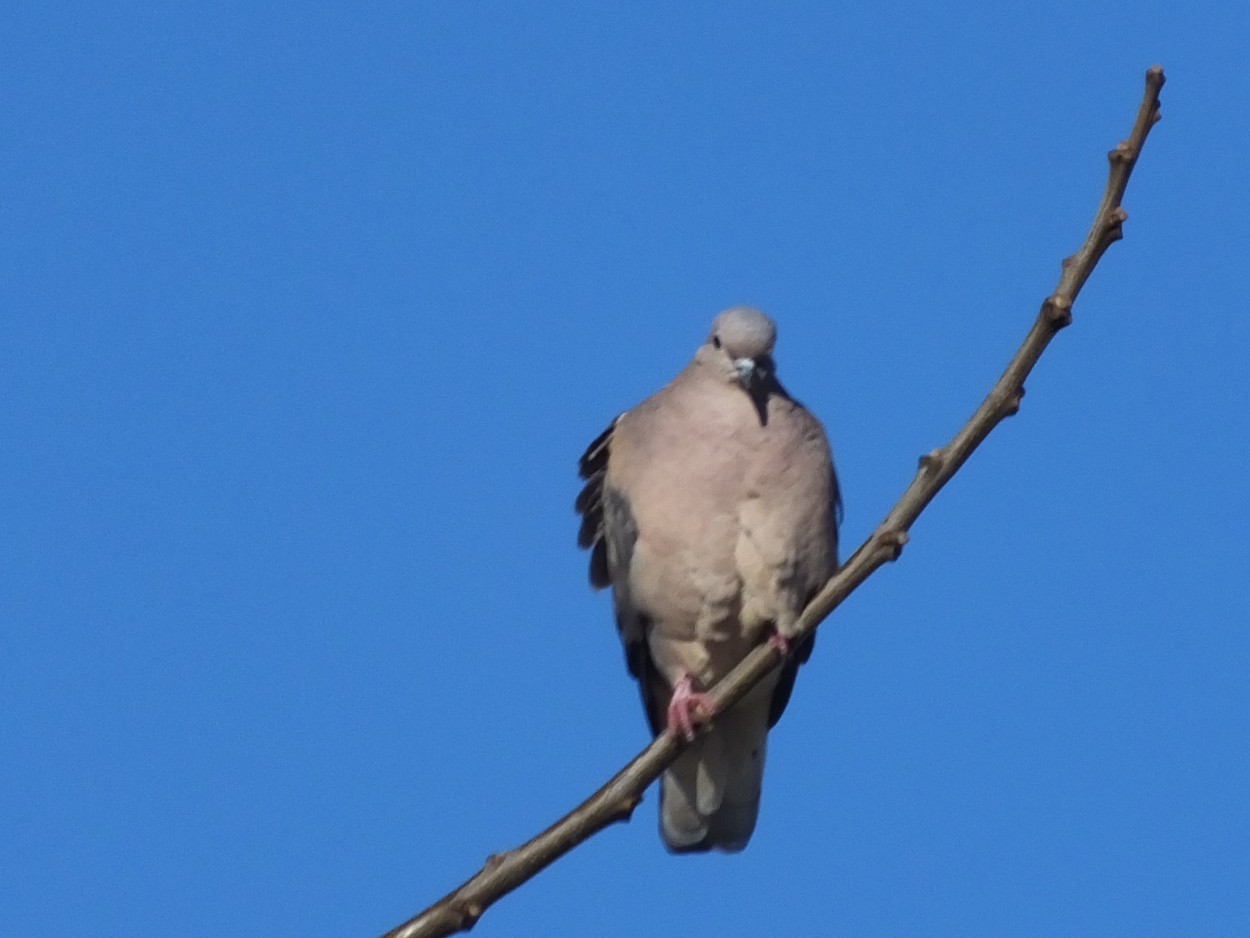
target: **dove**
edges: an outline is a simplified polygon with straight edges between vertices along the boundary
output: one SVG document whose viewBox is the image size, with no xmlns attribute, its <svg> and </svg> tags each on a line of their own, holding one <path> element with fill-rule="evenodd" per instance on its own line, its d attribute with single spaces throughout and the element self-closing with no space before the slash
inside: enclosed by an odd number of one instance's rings
<svg viewBox="0 0 1250 938">
<path fill-rule="evenodd" d="M 578 474 L 586 481 L 575 503 L 581 518 L 578 545 L 590 549 L 589 580 L 595 589 L 611 588 L 614 613 L 630 675 L 637 681 L 651 732 L 681 734 L 691 742 L 660 780 L 661 839 L 671 852 L 742 851 L 756 827 L 768 733 L 788 705 L 799 667 L 811 657 L 814 635 L 792 643 L 800 611 L 836 570 L 840 493 L 829 444 L 821 423 L 781 387 L 772 361 L 777 327 L 768 315 L 747 306 L 721 311 L 689 364 L 666 386 L 614 420 L 581 457 Z M 735 705 L 717 714 L 706 692 L 760 642 L 773 642 L 786 654 L 783 664 Z"/>
</svg>

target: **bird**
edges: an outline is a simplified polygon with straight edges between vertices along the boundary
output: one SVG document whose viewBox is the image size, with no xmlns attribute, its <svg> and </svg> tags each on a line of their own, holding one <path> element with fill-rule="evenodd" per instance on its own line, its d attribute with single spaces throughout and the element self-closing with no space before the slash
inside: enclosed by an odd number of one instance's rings
<svg viewBox="0 0 1250 938">
<path fill-rule="evenodd" d="M 651 733 L 680 733 L 690 743 L 660 780 L 661 840 L 671 853 L 738 852 L 747 845 L 757 822 L 768 731 L 776 724 L 789 702 L 798 670 L 812 655 L 814 633 L 793 642 L 801 610 L 836 571 L 841 495 L 829 442 L 821 422 L 787 392 L 777 378 L 773 355 L 777 332 L 773 319 L 753 307 L 739 306 L 720 311 L 692 360 L 665 387 L 617 417 L 588 447 L 577 465 L 584 485 L 574 503 L 581 520 L 577 543 L 590 551 L 589 578 L 593 589 L 611 588 L 615 618 L 629 674 L 637 681 Z M 774 643 L 784 654 L 783 664 L 730 709 L 716 714 L 707 691 L 762 641 Z"/>
</svg>

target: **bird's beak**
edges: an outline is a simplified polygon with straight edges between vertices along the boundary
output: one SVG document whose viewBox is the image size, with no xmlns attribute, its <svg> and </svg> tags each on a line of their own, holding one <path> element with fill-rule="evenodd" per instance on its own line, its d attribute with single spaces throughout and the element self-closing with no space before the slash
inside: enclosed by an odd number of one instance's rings
<svg viewBox="0 0 1250 938">
<path fill-rule="evenodd" d="M 739 381 L 744 388 L 750 388 L 756 373 L 757 365 L 756 361 L 751 358 L 744 357 L 733 360 L 733 365 Z"/>
</svg>

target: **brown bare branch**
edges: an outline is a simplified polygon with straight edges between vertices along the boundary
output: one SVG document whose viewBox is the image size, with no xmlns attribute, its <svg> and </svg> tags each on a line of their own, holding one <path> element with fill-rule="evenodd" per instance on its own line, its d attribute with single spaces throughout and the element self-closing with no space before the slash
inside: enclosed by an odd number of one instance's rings
<svg viewBox="0 0 1250 938">
<path fill-rule="evenodd" d="M 1145 93 L 1129 137 L 1111 150 L 1108 184 L 1082 247 L 1063 262 L 1058 288 L 1044 301 L 1030 332 L 982 403 L 949 443 L 921 457 L 919 467 L 909 486 L 875 531 L 853 554 L 805 609 L 792 642 L 796 646 L 878 567 L 899 557 L 915 519 L 1000 421 L 1016 413 L 1024 393 L 1024 382 L 1052 338 L 1071 321 L 1071 310 L 1078 293 L 1107 248 L 1121 237 L 1126 214 L 1120 206 L 1130 175 L 1151 127 L 1160 118 L 1159 94 L 1165 80 L 1161 67 L 1147 70 Z M 628 820 L 647 788 L 688 744 L 665 732 L 590 798 L 530 841 L 505 853 L 491 855 L 477 874 L 412 919 L 388 933 L 384 938 L 433 938 L 471 929 L 486 908 L 612 822 Z M 760 645 L 710 691 L 718 713 L 724 711 L 781 663 L 780 652 L 770 644 Z"/>
</svg>

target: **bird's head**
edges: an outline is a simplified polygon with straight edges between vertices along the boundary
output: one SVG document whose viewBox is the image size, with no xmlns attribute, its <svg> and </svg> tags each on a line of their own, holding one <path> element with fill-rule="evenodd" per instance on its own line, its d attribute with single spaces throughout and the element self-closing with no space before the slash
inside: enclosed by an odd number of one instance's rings
<svg viewBox="0 0 1250 938">
<path fill-rule="evenodd" d="M 731 307 L 718 314 L 713 323 L 703 351 L 704 357 L 724 373 L 727 379 L 737 381 L 752 397 L 768 388 L 774 376 L 772 353 L 776 337 L 776 327 L 772 319 L 762 312 L 749 306 Z"/>
</svg>

